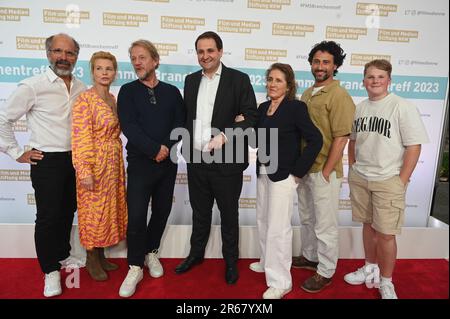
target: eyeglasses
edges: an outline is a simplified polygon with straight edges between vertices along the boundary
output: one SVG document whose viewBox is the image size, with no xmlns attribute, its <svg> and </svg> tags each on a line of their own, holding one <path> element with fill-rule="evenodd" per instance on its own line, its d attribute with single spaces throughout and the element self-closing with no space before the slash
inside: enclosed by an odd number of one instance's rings
<svg viewBox="0 0 450 319">
<path fill-rule="evenodd" d="M 60 49 L 49 49 L 48 52 L 50 52 L 56 55 L 57 56 L 62 56 L 63 53 L 65 53 L 67 57 L 72 58 L 73 58 L 77 57 L 78 53 L 73 51 L 68 51 Z"/>
<path fill-rule="evenodd" d="M 155 95 L 154 89 L 153 89 L 149 87 L 147 87 L 147 90 L 150 98 L 150 102 L 151 104 L 155 104 L 157 103 Z"/>
</svg>

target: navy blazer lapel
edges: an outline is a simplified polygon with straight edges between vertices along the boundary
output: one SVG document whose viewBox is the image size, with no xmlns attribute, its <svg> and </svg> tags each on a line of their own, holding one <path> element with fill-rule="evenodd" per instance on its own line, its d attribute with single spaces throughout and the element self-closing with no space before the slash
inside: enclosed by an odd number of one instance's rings
<svg viewBox="0 0 450 319">
<path fill-rule="evenodd" d="M 230 78 L 229 74 L 230 75 L 227 68 L 223 63 L 222 65 L 222 75 L 221 73 L 218 89 L 216 95 L 211 122 L 213 122 L 221 108 L 226 98 L 227 94 L 231 93 L 229 89 L 230 85 L 229 86 Z"/>
</svg>

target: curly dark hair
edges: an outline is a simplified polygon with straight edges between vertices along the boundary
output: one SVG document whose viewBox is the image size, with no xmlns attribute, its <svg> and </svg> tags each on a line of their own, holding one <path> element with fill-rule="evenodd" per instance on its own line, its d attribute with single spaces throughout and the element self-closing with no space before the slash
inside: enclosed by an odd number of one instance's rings
<svg viewBox="0 0 450 319">
<path fill-rule="evenodd" d="M 322 42 L 315 44 L 309 54 L 308 60 L 311 65 L 314 56 L 317 51 L 321 51 L 326 52 L 334 56 L 334 63 L 337 67 L 335 71 L 334 69 L 334 74 L 335 76 L 338 72 L 338 68 L 342 65 L 346 55 L 340 45 L 333 41 L 322 41 Z"/>
</svg>

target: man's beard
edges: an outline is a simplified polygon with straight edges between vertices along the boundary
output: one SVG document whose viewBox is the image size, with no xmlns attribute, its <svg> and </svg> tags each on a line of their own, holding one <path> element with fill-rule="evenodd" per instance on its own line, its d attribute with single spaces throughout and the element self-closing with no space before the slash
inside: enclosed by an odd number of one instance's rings
<svg viewBox="0 0 450 319">
<path fill-rule="evenodd" d="M 315 71 L 313 74 L 313 75 L 316 81 L 321 82 L 323 82 L 330 78 L 329 74 L 325 72 L 321 75 L 316 75 Z"/>
<path fill-rule="evenodd" d="M 149 71 L 145 71 L 147 72 L 144 72 L 141 76 L 137 74 L 137 75 L 139 79 L 139 80 L 144 81 L 148 79 L 151 74 L 151 72 Z"/>
<path fill-rule="evenodd" d="M 71 75 L 73 70 L 73 66 L 70 62 L 63 60 L 58 60 L 60 61 L 50 62 L 51 66 L 50 66 L 53 71 L 54 71 L 56 75 L 61 76 L 67 76 Z M 68 69 L 62 69 L 57 67 L 57 64 L 61 64 L 68 65 L 71 67 Z"/>
</svg>

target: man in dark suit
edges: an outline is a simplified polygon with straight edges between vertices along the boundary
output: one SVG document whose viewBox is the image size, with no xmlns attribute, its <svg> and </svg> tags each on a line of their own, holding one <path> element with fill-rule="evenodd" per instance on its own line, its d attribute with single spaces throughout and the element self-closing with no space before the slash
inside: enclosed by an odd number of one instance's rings
<svg viewBox="0 0 450 319">
<path fill-rule="evenodd" d="M 239 201 L 243 180 L 242 172 L 248 167 L 248 148 L 245 136 L 233 130 L 238 128 L 243 130 L 253 127 L 257 119 L 256 99 L 248 75 L 227 67 L 220 62 L 223 52 L 222 40 L 216 33 L 209 31 L 200 35 L 195 42 L 198 61 L 202 69 L 186 77 L 184 89 L 184 98 L 187 114 L 186 126 L 190 136 L 188 140 L 184 140 L 182 153 L 187 162 L 187 167 L 190 203 L 193 210 L 193 228 L 190 241 L 191 249 L 188 257 L 174 270 L 179 274 L 190 270 L 193 266 L 202 262 L 210 233 L 213 203 L 215 199 L 221 214 L 222 253 L 226 264 L 225 279 L 228 284 L 234 284 L 238 279 L 237 261 L 239 256 L 238 244 L 239 234 L 239 222 L 238 217 Z M 244 115 L 245 121 L 236 123 L 235 119 L 238 114 Z"/>
</svg>

